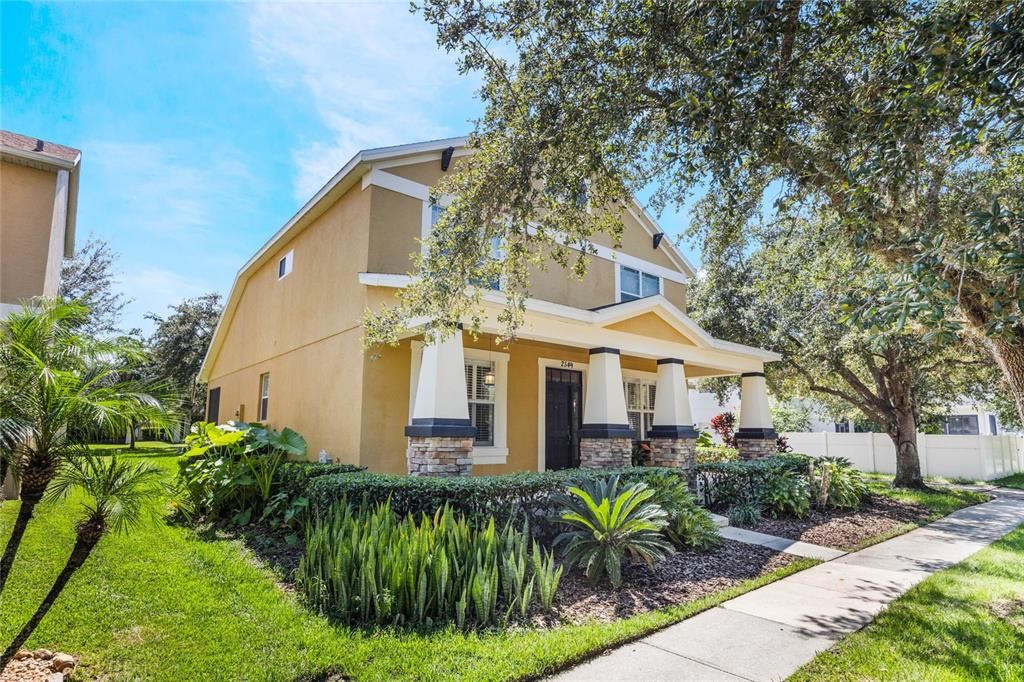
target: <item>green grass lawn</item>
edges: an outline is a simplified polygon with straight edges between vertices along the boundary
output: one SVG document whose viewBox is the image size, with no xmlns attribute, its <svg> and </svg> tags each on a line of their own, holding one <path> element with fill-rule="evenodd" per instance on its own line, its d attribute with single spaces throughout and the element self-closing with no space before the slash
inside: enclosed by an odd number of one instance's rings
<svg viewBox="0 0 1024 682">
<path fill-rule="evenodd" d="M 1024 489 L 1024 473 L 1018 473 L 1007 477 L 993 481 L 992 483 L 999 486 L 1011 488 Z"/>
<path fill-rule="evenodd" d="M 336 625 L 302 607 L 294 595 L 279 588 L 270 570 L 260 567 L 237 541 L 199 539 L 190 529 L 166 524 L 162 516 L 167 504 L 162 500 L 142 527 L 129 536 L 110 536 L 102 541 L 28 642 L 28 647 L 66 651 L 81 657 L 80 675 L 86 679 L 208 680 L 231 679 L 288 680 L 317 677 L 331 670 L 364 680 L 424 678 L 491 680 L 540 676 L 605 649 L 678 621 L 739 594 L 816 563 L 808 560 L 700 601 L 603 625 L 568 626 L 554 631 L 523 629 L 494 633 L 364 631 Z M 73 543 L 73 527 L 78 510 L 66 503 L 42 508 L 30 524 L 0 605 L 0 639 L 5 646 L 33 611 L 65 561 Z M 177 468 L 174 451 L 160 444 L 142 443 L 133 455 L 151 462 L 173 475 Z M 0 541 L 6 541 L 18 504 L 5 502 L 0 510 Z"/>
<path fill-rule="evenodd" d="M 896 601 L 865 629 L 850 636 L 834 648 L 819 655 L 790 678 L 791 682 L 857 680 L 925 680 L 934 681 L 975 680 L 1024 680 L 1024 526 L 1020 526 L 1004 538 L 965 561 L 930 577 Z"/>
<path fill-rule="evenodd" d="M 921 519 L 901 525 L 887 532 L 869 538 L 853 547 L 845 548 L 849 551 L 855 551 L 905 533 L 917 527 L 930 523 L 959 509 L 988 501 L 992 497 L 984 493 L 947 487 L 934 487 L 926 491 L 903 489 L 895 489 L 891 487 L 892 475 L 876 474 L 865 474 L 872 494 L 882 495 L 902 502 L 918 504 L 929 509 L 930 513 Z"/>
</svg>

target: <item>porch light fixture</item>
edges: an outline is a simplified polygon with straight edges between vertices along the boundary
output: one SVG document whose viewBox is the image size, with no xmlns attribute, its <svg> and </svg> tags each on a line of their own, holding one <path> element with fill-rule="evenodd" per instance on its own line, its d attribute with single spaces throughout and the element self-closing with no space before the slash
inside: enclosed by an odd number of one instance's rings
<svg viewBox="0 0 1024 682">
<path fill-rule="evenodd" d="M 488 368 L 483 378 L 484 384 L 488 386 L 494 386 L 495 380 L 494 365 L 491 352 L 492 346 L 493 338 L 489 338 L 488 358 L 489 362 Z"/>
</svg>

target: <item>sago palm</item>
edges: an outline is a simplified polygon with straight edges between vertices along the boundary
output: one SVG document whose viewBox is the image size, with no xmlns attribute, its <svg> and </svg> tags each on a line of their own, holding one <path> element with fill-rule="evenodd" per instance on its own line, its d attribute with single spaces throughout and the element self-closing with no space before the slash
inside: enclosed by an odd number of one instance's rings
<svg viewBox="0 0 1024 682">
<path fill-rule="evenodd" d="M 623 557 L 626 552 L 645 561 L 649 565 L 673 553 L 674 549 L 661 532 L 667 524 L 667 514 L 660 506 L 650 501 L 655 492 L 640 482 L 619 490 L 619 477 L 613 476 L 607 479 L 587 482 L 579 487 L 570 487 L 562 500 L 564 508 L 561 519 L 574 528 L 559 535 L 555 541 L 555 546 L 566 544 L 565 557 L 567 562 L 584 568 L 588 580 L 595 584 L 604 573 L 616 589 L 622 584 L 621 567 Z"/>
<path fill-rule="evenodd" d="M 72 490 L 79 489 L 86 499 L 81 503 L 85 513 L 76 527 L 76 541 L 65 565 L 55 580 L 53 585 L 36 611 L 0 657 L 1 672 L 39 624 L 75 572 L 81 567 L 102 537 L 108 532 L 124 533 L 136 526 L 141 519 L 144 506 L 161 488 L 163 473 L 151 465 L 120 460 L 116 457 L 102 458 L 88 454 L 65 460 L 46 495 L 46 502 L 65 499 Z"/>
<path fill-rule="evenodd" d="M 40 299 L 14 313 L 0 323 L 0 434 L 11 447 L 10 459 L 21 480 L 21 505 L 0 563 L 0 592 L 4 588 L 27 524 L 63 459 L 84 453 L 89 436 L 105 431 L 123 433 L 130 423 L 139 422 L 168 431 L 178 422 L 173 407 L 178 401 L 166 383 L 141 381 L 134 377 L 146 358 L 140 343 L 127 339 L 98 340 L 82 335 L 77 329 L 88 308 L 58 300 Z"/>
</svg>

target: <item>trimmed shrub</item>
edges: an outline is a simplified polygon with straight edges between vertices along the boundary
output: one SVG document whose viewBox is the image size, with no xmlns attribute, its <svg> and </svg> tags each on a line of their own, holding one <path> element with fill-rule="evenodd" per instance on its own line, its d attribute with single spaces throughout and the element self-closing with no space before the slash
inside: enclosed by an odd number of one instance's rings
<svg viewBox="0 0 1024 682">
<path fill-rule="evenodd" d="M 711 445 L 709 446 L 698 446 L 696 449 L 696 464 L 704 464 L 714 462 L 719 462 L 734 461 L 738 460 L 738 450 L 722 445 Z"/>
<path fill-rule="evenodd" d="M 786 472 L 799 476 L 808 477 L 810 458 L 802 455 L 787 454 L 746 461 L 714 462 L 698 465 L 692 469 L 698 480 L 698 486 L 705 506 L 716 508 L 727 508 L 740 503 L 759 502 L 769 480 L 782 475 Z"/>
<path fill-rule="evenodd" d="M 492 516 L 499 525 L 528 518 L 534 534 L 551 538 L 558 530 L 560 506 L 556 498 L 570 486 L 618 475 L 623 483 L 644 482 L 650 476 L 665 474 L 682 477 L 677 469 L 650 467 L 627 467 L 619 470 L 600 470 L 572 469 L 548 472 L 526 472 L 503 475 L 475 477 L 420 477 L 360 472 L 319 476 L 310 480 L 306 493 L 314 509 L 328 509 L 341 499 L 360 500 L 365 496 L 371 505 L 389 502 L 394 512 L 400 516 L 425 514 L 432 515 L 447 503 L 456 514 L 465 516 L 475 523 L 486 523 Z"/>
<path fill-rule="evenodd" d="M 306 496 L 310 481 L 319 477 L 339 474 L 356 473 L 367 471 L 365 467 L 348 464 L 321 464 L 317 462 L 303 461 L 289 461 L 281 464 L 279 471 L 280 489 L 292 496 Z"/>
<path fill-rule="evenodd" d="M 507 523 L 499 532 L 493 520 L 478 528 L 446 505 L 430 516 L 397 518 L 387 503 L 371 507 L 365 501 L 355 509 L 343 500 L 306 526 L 306 551 L 296 572 L 297 584 L 317 608 L 347 623 L 371 623 L 387 625 L 429 625 L 452 621 L 461 629 L 474 625 L 483 627 L 506 622 L 515 615 L 525 619 L 531 604 L 538 601 L 545 610 L 551 607 L 561 574 L 551 554 L 530 543 L 527 530 Z"/>
</svg>

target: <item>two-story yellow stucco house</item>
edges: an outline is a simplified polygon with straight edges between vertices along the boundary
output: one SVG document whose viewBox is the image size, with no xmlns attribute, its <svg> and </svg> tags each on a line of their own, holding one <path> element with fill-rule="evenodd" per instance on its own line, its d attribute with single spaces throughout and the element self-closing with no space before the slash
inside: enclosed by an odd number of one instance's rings
<svg viewBox="0 0 1024 682">
<path fill-rule="evenodd" d="M 363 353 L 361 318 L 365 309 L 388 305 L 410 280 L 411 258 L 438 216 L 428 190 L 468 152 L 461 138 L 367 150 L 357 154 L 239 270 L 199 377 L 209 385 L 208 420 L 258 421 L 294 428 L 306 437 L 312 455 L 365 466 L 376 471 L 431 475 L 474 474 L 627 464 L 634 439 L 650 439 L 655 463 L 685 466 L 692 458 L 695 434 L 688 401 L 688 379 L 742 374 L 741 450 L 750 457 L 775 449 L 763 372 L 764 363 L 780 359 L 775 353 L 713 338 L 686 316 L 687 285 L 696 272 L 637 203 L 626 213 L 621 247 L 599 235 L 586 277 L 582 282 L 556 267 L 532 273 L 532 294 L 518 339 L 508 346 L 495 345 L 496 318 L 504 303 L 500 289 L 484 294 L 487 318 L 477 339 L 465 331 L 426 347 L 414 333 L 394 347 Z"/>
<path fill-rule="evenodd" d="M 0 131 L 0 318 L 23 302 L 39 296 L 55 296 L 58 292 L 62 260 L 73 255 L 81 154 L 79 150 L 7 131 Z"/>
</svg>

